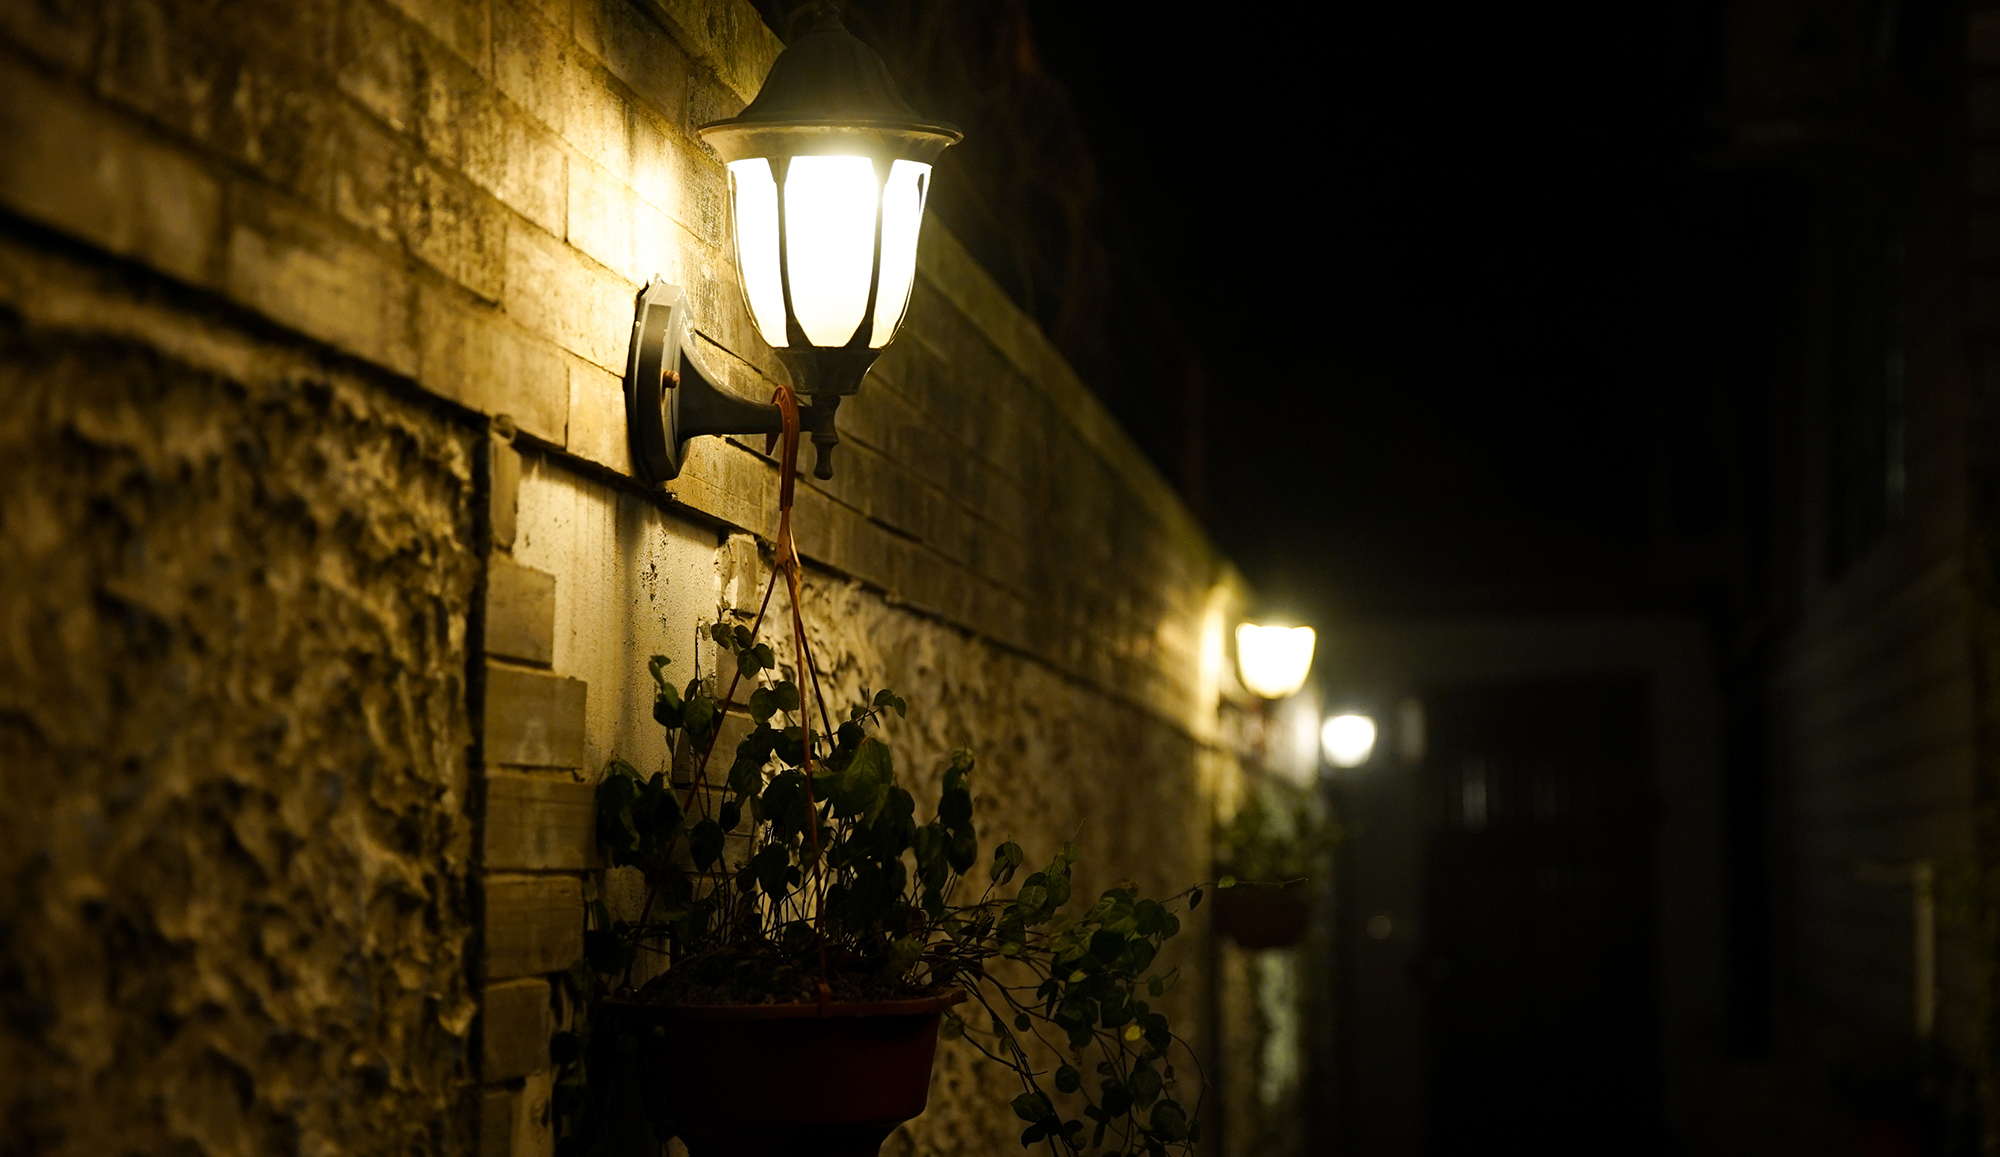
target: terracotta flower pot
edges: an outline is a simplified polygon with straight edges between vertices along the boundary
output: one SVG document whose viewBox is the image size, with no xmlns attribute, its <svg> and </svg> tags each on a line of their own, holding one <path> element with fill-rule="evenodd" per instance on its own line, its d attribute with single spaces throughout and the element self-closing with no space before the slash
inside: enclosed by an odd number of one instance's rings
<svg viewBox="0 0 2000 1157">
<path fill-rule="evenodd" d="M 898 1125 L 924 1112 L 942 1012 L 966 997 L 955 990 L 929 999 L 878 1003 L 814 1005 L 665 1006 L 612 1000 L 598 1006 L 603 1020 L 631 1027 L 637 1036 L 638 1096 L 651 1103 L 649 1115 L 669 1120 L 693 1157 L 873 1157 Z"/>
<path fill-rule="evenodd" d="M 1217 930 L 1230 937 L 1242 948 L 1252 950 L 1295 947 L 1303 942 L 1310 922 L 1310 903 L 1306 892 L 1246 887 L 1238 887 L 1216 892 L 1214 924 Z"/>
</svg>

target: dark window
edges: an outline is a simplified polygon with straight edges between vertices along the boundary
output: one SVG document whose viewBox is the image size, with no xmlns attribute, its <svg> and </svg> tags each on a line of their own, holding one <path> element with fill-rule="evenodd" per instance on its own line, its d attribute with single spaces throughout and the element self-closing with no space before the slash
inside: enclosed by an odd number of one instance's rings
<svg viewBox="0 0 2000 1157">
<path fill-rule="evenodd" d="M 1828 571 L 1831 577 L 1843 575 L 1901 518 L 1905 483 L 1903 381 L 1904 377 L 1898 292 L 1901 250 L 1890 213 L 1878 206 L 1849 210 L 1830 229 L 1827 373 L 1829 404 L 1827 479 L 1828 483 Z"/>
</svg>

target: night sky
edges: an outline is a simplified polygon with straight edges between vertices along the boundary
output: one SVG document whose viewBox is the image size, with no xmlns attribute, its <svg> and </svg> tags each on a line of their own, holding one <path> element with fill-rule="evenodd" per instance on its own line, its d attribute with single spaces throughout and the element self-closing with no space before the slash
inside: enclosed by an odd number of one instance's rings
<svg viewBox="0 0 2000 1157">
<path fill-rule="evenodd" d="M 1035 0 L 1030 5 L 1043 67 L 1069 87 L 1117 211 L 1198 341 L 1206 372 L 1210 527 L 1276 609 L 1317 616 L 1400 610 L 1508 609 L 1643 599 L 1657 411 L 1674 386 L 1675 303 L 1688 289 L 1677 258 L 1699 221 L 1687 193 L 1713 96 L 1714 26 L 1697 11 L 1626 5 L 1357 6 L 1243 9 L 1246 19 L 1132 19 L 1130 8 Z"/>
</svg>

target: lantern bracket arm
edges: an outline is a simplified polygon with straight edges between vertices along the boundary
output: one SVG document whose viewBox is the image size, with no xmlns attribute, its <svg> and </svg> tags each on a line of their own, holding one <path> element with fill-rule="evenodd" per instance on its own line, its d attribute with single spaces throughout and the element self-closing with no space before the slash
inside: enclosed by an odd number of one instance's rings
<svg viewBox="0 0 2000 1157">
<path fill-rule="evenodd" d="M 725 387 L 691 342 L 686 293 L 682 288 L 656 279 L 638 297 L 625 382 L 629 441 L 634 471 L 646 484 L 657 485 L 674 479 L 686 463 L 690 439 L 703 436 L 777 434 L 783 430 L 779 406 L 746 398 Z M 801 408 L 802 426 L 819 442 L 832 440 L 833 407 L 814 404 Z M 830 445 L 821 445 L 821 477 L 830 476 Z"/>
</svg>

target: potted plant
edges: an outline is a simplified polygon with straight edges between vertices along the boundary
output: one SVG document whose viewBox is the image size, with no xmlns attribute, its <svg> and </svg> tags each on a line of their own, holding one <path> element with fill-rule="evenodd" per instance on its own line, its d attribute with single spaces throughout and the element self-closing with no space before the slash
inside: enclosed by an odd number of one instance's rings
<svg viewBox="0 0 2000 1157">
<path fill-rule="evenodd" d="M 709 634 L 736 665 L 729 691 L 713 697 L 696 680 L 676 689 L 654 656 L 655 720 L 700 760 L 684 785 L 613 759 L 597 788 L 598 830 L 608 864 L 642 872 L 647 896 L 635 920 L 618 919 L 592 895 L 585 958 L 566 977 L 576 1023 L 556 1040 L 560 1150 L 574 1157 L 621 1150 L 621 1138 L 680 1136 L 694 1157 L 761 1157 L 778 1154 L 873 1155 L 896 1126 L 924 1110 L 937 1040 L 962 1040 L 1008 1069 L 1021 1084 L 1012 1106 L 1025 1125 L 1020 1142 L 1062 1154 L 1186 1152 L 1199 1133 L 1193 1108 L 1182 1102 L 1174 1059 L 1186 1057 L 1164 1014 L 1152 1007 L 1178 976 L 1151 968 L 1161 948 L 1182 926 L 1175 910 L 1200 904 L 1200 888 L 1155 901 L 1119 884 L 1086 905 L 1071 895 L 1077 849 L 1070 843 L 1016 882 L 1027 853 L 1010 840 L 982 857 L 974 821 L 972 753 L 951 755 L 934 806 L 924 807 L 901 782 L 879 723 L 908 707 L 892 690 L 866 695 L 834 724 L 823 702 L 806 703 L 799 684 L 818 681 L 800 630 L 800 676 L 779 678 L 773 652 L 751 628 L 719 622 Z M 726 773 L 711 787 L 705 771 L 726 704 L 746 680 L 753 730 L 736 746 Z"/>
<path fill-rule="evenodd" d="M 1312 880 L 1323 874 L 1325 857 L 1337 835 L 1321 801 L 1308 787 L 1269 775 L 1253 781 L 1235 813 L 1216 825 L 1215 842 L 1221 889 L 1216 896 L 1215 928 L 1247 950 L 1293 947 L 1303 942 L 1311 922 Z"/>
</svg>

